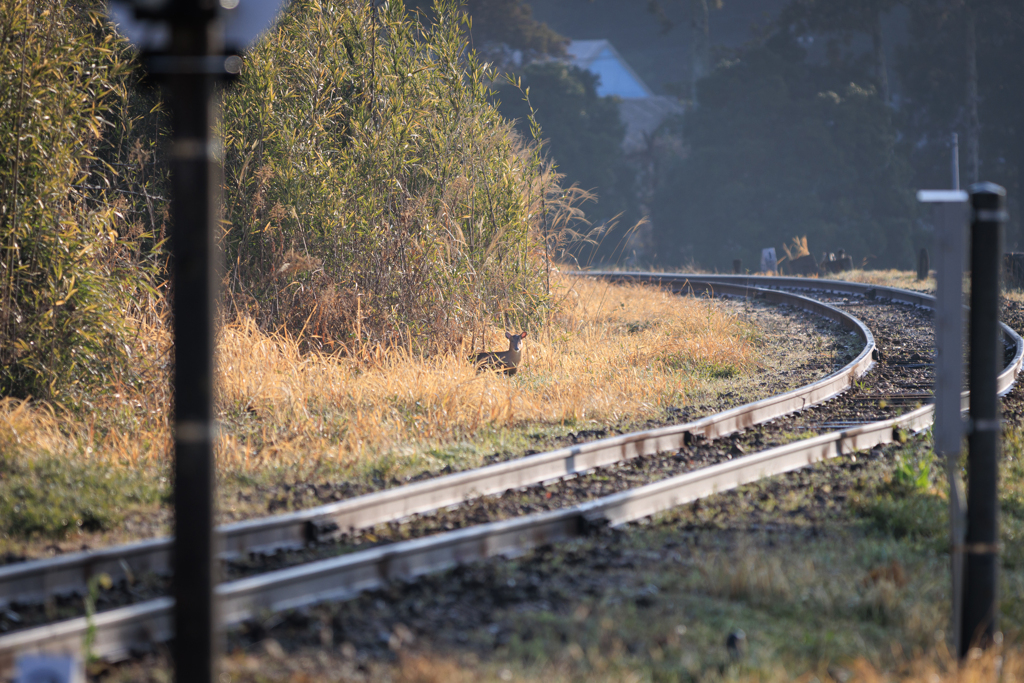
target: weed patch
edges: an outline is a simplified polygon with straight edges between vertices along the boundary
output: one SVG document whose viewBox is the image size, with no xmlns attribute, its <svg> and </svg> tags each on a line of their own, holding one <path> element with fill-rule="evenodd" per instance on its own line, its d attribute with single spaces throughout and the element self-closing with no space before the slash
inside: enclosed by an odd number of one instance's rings
<svg viewBox="0 0 1024 683">
<path fill-rule="evenodd" d="M 159 504 L 167 491 L 144 474 L 107 464 L 91 462 L 75 462 L 66 458 L 48 457 L 15 464 L 5 459 L 2 465 L 3 475 L 0 479 L 0 534 L 19 537 L 39 537 L 61 539 L 76 531 L 98 532 L 112 530 L 122 522 L 129 511 Z"/>
</svg>

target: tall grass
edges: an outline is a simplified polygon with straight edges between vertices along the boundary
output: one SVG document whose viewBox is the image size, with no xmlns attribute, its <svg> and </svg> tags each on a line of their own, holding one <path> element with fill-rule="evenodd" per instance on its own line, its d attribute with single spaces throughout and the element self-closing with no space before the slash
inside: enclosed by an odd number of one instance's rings
<svg viewBox="0 0 1024 683">
<path fill-rule="evenodd" d="M 148 284 L 146 268 L 139 260 L 125 257 L 138 254 L 123 234 L 126 210 L 107 191 L 115 186 L 113 167 L 96 163 L 106 135 L 126 98 L 131 67 L 125 45 L 108 30 L 98 4 L 32 0 L 0 0 L 0 165 L 0 395 L 75 398 L 115 374 L 127 372 L 130 353 L 122 311 Z"/>
<path fill-rule="evenodd" d="M 472 437 L 482 431 L 531 425 L 618 421 L 661 411 L 668 406 L 686 404 L 713 380 L 752 368 L 756 356 L 747 331 L 737 320 L 714 310 L 713 303 L 698 299 L 682 299 L 657 290 L 584 281 L 562 281 L 560 291 L 564 299 L 552 323 L 527 339 L 525 369 L 513 379 L 489 372 L 478 373 L 468 359 L 470 349 L 466 342 L 454 353 L 425 356 L 404 346 L 388 350 L 366 346 L 361 353 L 342 358 L 305 356 L 298 341 L 279 334 L 261 334 L 252 320 L 241 320 L 223 329 L 219 346 L 218 404 L 222 414 L 241 429 L 257 422 L 264 427 L 224 448 L 224 462 L 243 468 L 306 458 L 311 452 L 342 461 L 424 451 Z M 482 347 L 505 349 L 507 344 L 500 329 L 489 328 Z"/>
<path fill-rule="evenodd" d="M 286 468 L 307 469 L 325 461 L 346 466 L 371 465 L 377 461 L 419 457 L 460 442 L 471 443 L 496 430 L 548 425 L 580 425 L 645 418 L 667 407 L 686 405 L 719 387 L 722 379 L 751 370 L 758 360 L 752 330 L 708 300 L 678 297 L 656 289 L 568 279 L 556 275 L 553 290 L 558 306 L 549 324 L 528 337 L 522 371 L 513 378 L 476 370 L 469 358 L 469 341 L 450 353 L 425 355 L 408 346 L 388 348 L 366 344 L 346 356 L 306 352 L 300 339 L 285 332 L 265 332 L 252 318 L 241 318 L 221 328 L 217 342 L 216 408 L 221 427 L 217 453 L 220 472 L 254 474 Z M 59 457 L 131 468 L 167 467 L 171 451 L 170 396 L 167 387 L 169 336 L 164 327 L 143 325 L 137 348 L 144 384 L 112 383 L 108 391 L 90 398 L 89 414 L 70 414 L 42 403 L 0 401 L 0 441 L 8 468 L 40 458 Z M 507 345 L 500 328 L 490 327 L 479 346 L 504 349 Z"/>
<path fill-rule="evenodd" d="M 564 209 L 557 178 L 518 136 L 490 103 L 488 85 L 495 75 L 467 49 L 456 2 L 439 0 L 429 18 L 408 14 L 402 5 L 337 0 L 297 0 L 275 30 L 246 59 L 240 83 L 225 95 L 227 222 L 224 237 L 228 266 L 227 280 L 235 309 L 267 330 L 283 323 L 292 333 L 303 332 L 311 347 L 351 352 L 354 344 L 409 345 L 429 349 L 458 347 L 463 332 L 486 319 L 524 326 L 537 318 L 549 301 L 544 281 L 544 245 L 539 229 L 551 213 Z"/>
</svg>

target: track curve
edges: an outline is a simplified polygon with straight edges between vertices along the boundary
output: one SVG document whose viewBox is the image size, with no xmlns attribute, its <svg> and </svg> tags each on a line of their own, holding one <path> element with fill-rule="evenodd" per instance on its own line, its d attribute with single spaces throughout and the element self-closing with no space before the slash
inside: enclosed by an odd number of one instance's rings
<svg viewBox="0 0 1024 683">
<path fill-rule="evenodd" d="M 585 472 L 633 458 L 676 449 L 696 438 L 715 439 L 828 400 L 846 390 L 871 367 L 875 342 L 870 330 L 852 315 L 833 307 L 803 296 L 727 283 L 703 284 L 691 279 L 687 285 L 692 292 L 714 292 L 739 297 L 756 297 L 771 303 L 795 306 L 835 322 L 860 336 L 864 343 L 861 353 L 839 370 L 815 382 L 783 394 L 738 407 L 691 422 L 612 437 L 381 491 L 310 509 L 219 526 L 223 541 L 222 559 L 230 560 L 253 553 L 267 553 L 298 548 L 340 535 L 458 504 L 472 497 L 483 496 Z M 86 593 L 89 577 L 105 572 L 116 582 L 128 574 L 165 573 L 170 567 L 173 539 L 160 538 L 131 544 L 76 553 L 0 567 L 0 609 L 12 602 L 41 602 L 53 595 Z"/>
<path fill-rule="evenodd" d="M 530 547 L 583 534 L 598 526 L 622 524 L 697 498 L 800 467 L 834 455 L 870 447 L 893 440 L 895 430 L 919 431 L 932 424 L 933 406 L 926 405 L 901 416 L 772 448 L 575 506 L 388 545 L 227 583 L 218 587 L 225 623 L 236 623 L 262 611 L 286 609 L 330 599 L 340 599 L 398 578 L 411 578 L 460 563 L 500 554 L 515 555 Z M 695 276 L 642 273 L 589 273 L 598 277 L 645 282 L 694 292 L 712 290 L 737 296 L 777 297 L 785 293 L 750 284 L 864 295 L 868 294 L 926 308 L 934 305 L 932 297 L 920 293 L 833 281 L 811 281 L 792 278 L 752 278 L 741 276 Z M 169 638 L 171 598 L 163 598 L 97 615 L 91 624 L 96 633 L 94 653 L 115 660 L 129 655 L 134 644 Z M 0 673 L 7 673 L 14 653 L 38 650 L 77 649 L 88 626 L 85 619 L 76 619 L 0 637 Z M 644 448 L 671 450 L 710 425 L 698 422 L 605 440 L 622 453 L 645 454 Z M 1012 358 L 999 377 L 1000 392 L 1008 391 L 1021 367 L 1024 343 L 1017 334 L 1004 325 L 1004 337 L 1013 347 Z M 738 414 L 719 419 L 719 435 L 739 430 L 748 418 Z M 873 341 L 868 331 L 864 351 L 845 368 L 870 366 Z M 596 442 L 571 448 L 561 459 L 576 458 L 588 450 L 597 453 L 609 446 Z M 836 382 L 836 373 L 820 381 Z M 788 397 L 775 408 L 793 400 Z"/>
</svg>

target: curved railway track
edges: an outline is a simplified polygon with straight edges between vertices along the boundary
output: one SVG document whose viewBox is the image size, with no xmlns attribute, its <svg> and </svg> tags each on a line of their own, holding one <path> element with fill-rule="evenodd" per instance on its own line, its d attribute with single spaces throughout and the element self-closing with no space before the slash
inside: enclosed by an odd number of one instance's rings
<svg viewBox="0 0 1024 683">
<path fill-rule="evenodd" d="M 641 281 L 687 292 L 755 298 L 801 309 L 833 320 L 862 337 L 864 349 L 837 372 L 802 388 L 689 423 L 619 436 L 392 489 L 301 512 L 222 526 L 227 566 L 237 579 L 218 586 L 224 623 L 239 623 L 255 614 L 344 598 L 399 578 L 408 578 L 497 554 L 514 555 L 534 546 L 585 534 L 598 527 L 624 523 L 767 476 L 787 472 L 831 456 L 872 447 L 899 438 L 898 430 L 918 431 L 931 425 L 933 407 L 926 404 L 897 416 L 907 405 L 928 400 L 921 388 L 930 385 L 928 313 L 934 299 L 921 293 L 835 281 L 733 276 L 693 276 L 634 273 L 590 273 L 611 280 Z M 82 618 L 25 629 L 0 637 L 0 675 L 9 676 L 16 653 L 43 650 L 80 651 L 86 630 L 95 632 L 92 654 L 114 660 L 130 656 L 136 647 L 170 638 L 172 598 L 164 597 L 103 612 L 90 621 Z M 123 584 L 126 576 L 167 570 L 171 540 L 157 540 L 0 568 L 0 608 L 16 599 L 20 605 L 84 591 L 89 576 L 105 571 Z M 883 307 L 899 319 L 882 335 L 893 348 L 878 350 L 869 327 L 842 308 L 857 309 L 858 316 Z M 1009 360 L 998 381 L 1001 393 L 1009 390 L 1024 358 L 1024 341 L 1004 325 Z M 899 355 L 899 333 L 917 331 L 918 357 Z M 246 558 L 260 557 L 275 552 L 278 566 L 302 562 L 282 569 L 247 566 Z M 779 288 L 815 291 L 832 298 L 835 306 L 784 291 Z M 790 443 L 779 443 L 801 429 L 833 431 Z M 742 432 L 721 449 L 710 441 Z M 427 517 L 421 515 L 468 501 L 463 507 Z M 855 384 L 872 366 L 878 358 L 880 370 Z M 373 528 L 378 541 L 371 542 L 359 531 Z M 919 390 L 896 393 L 900 381 Z"/>
</svg>

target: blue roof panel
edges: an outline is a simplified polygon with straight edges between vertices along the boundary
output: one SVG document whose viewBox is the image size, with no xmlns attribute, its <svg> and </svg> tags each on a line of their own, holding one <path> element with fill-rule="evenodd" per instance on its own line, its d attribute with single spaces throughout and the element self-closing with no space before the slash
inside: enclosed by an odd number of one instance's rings
<svg viewBox="0 0 1024 683">
<path fill-rule="evenodd" d="M 615 95 L 624 98 L 643 98 L 649 95 L 642 84 L 628 71 L 610 50 L 606 49 L 601 51 L 597 58 L 588 65 L 588 69 L 601 77 L 597 87 L 597 92 L 599 96 Z"/>
</svg>

